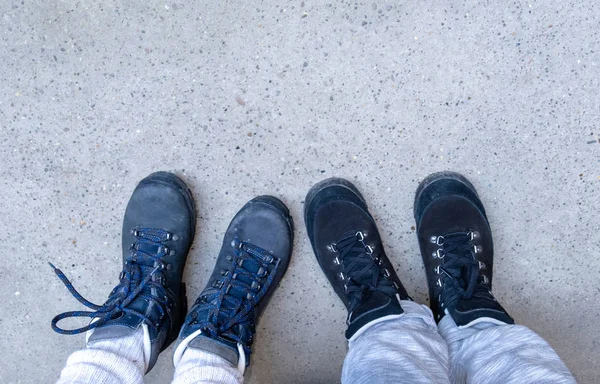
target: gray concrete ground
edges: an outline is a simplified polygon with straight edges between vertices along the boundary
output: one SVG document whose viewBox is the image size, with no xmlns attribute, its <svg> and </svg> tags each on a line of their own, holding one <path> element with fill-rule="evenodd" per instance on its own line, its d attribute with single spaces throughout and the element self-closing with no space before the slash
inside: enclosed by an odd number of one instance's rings
<svg viewBox="0 0 600 384">
<path fill-rule="evenodd" d="M 48 383 L 55 380 L 68 354 L 83 346 L 83 336 L 61 336 L 50 331 L 50 319 L 59 312 L 80 308 L 45 263 L 53 260 L 92 301 L 103 302 L 119 274 L 121 217 L 135 182 L 154 170 L 176 171 L 191 185 L 199 206 L 197 236 L 186 274 L 191 299 L 199 292 L 213 266 L 223 232 L 234 213 L 255 194 L 275 194 L 289 205 L 296 221 L 295 254 L 289 270 L 260 324 L 247 383 L 337 383 L 347 346 L 343 337 L 345 312 L 314 260 L 302 221 L 303 199 L 310 185 L 333 174 L 353 180 L 365 194 L 380 225 L 389 254 L 410 293 L 420 302 L 427 302 L 426 284 L 413 225 L 412 198 L 418 182 L 430 172 L 447 169 L 459 171 L 471 178 L 488 208 L 496 242 L 495 294 L 519 323 L 529 326 L 550 341 L 581 383 L 600 383 L 598 278 L 600 237 L 599 46 L 600 7 L 595 1 L 377 1 L 356 2 L 284 1 L 55 1 L 5 0 L 0 10 L 0 142 L 2 191 L 0 233 L 3 251 L 0 283 L 0 383 Z M 169 348 L 146 379 L 148 383 L 167 383 L 173 372 Z"/>
</svg>

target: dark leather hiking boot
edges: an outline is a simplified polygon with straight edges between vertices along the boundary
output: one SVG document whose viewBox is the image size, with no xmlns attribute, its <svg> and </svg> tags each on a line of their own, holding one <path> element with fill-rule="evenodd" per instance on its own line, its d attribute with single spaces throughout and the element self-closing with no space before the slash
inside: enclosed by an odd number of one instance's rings
<svg viewBox="0 0 600 384">
<path fill-rule="evenodd" d="M 96 305 L 84 299 L 60 270 L 51 265 L 55 272 L 76 299 L 95 311 L 74 311 L 61 314 L 52 319 L 52 328 L 60 334 L 76 334 L 87 331 L 87 342 L 123 337 L 142 329 L 144 333 L 144 348 L 151 353 L 145 355 L 147 372 L 153 367 L 160 352 L 175 340 L 186 313 L 187 304 L 182 276 L 187 256 L 195 234 L 196 214 L 194 202 L 190 191 L 178 176 L 165 172 L 156 172 L 141 181 L 135 189 L 128 203 L 124 217 L 122 234 L 123 264 L 118 284 L 110 294 L 108 300 L 102 305 Z M 89 325 L 76 329 L 68 330 L 58 327 L 57 322 L 68 317 L 85 317 L 93 319 Z"/>
<path fill-rule="evenodd" d="M 348 310 L 346 338 L 350 339 L 364 326 L 375 321 L 381 321 L 384 317 L 401 315 L 403 311 L 399 300 L 411 300 L 386 256 L 376 224 L 368 210 L 366 202 L 353 184 L 346 180 L 338 178 L 330 178 L 319 183 L 312 187 L 305 200 L 304 216 L 307 230 L 313 249 L 320 266 L 336 292 Z"/>
<path fill-rule="evenodd" d="M 435 319 L 439 322 L 446 314 L 450 315 L 458 326 L 467 326 L 483 321 L 512 324 L 513 320 L 491 294 L 493 263 L 493 244 L 491 231 L 484 208 L 472 184 L 462 175 L 451 172 L 442 172 L 430 175 L 419 186 L 415 197 L 414 209 L 418 238 L 428 280 L 430 303 Z"/>
<path fill-rule="evenodd" d="M 272 196 L 259 196 L 247 203 L 234 217 L 225 234 L 222 247 L 212 274 L 206 286 L 192 307 L 181 330 L 173 358 L 176 366 L 187 348 L 194 348 L 219 355 L 234 365 L 243 373 L 250 360 L 250 354 L 258 320 L 287 268 L 291 256 L 293 241 L 293 224 L 287 208 L 282 202 Z"/>
</svg>

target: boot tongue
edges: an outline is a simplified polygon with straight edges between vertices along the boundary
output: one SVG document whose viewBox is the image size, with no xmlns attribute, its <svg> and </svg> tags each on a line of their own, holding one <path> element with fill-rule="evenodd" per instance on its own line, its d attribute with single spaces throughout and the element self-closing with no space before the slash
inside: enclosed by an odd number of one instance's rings
<svg viewBox="0 0 600 384">
<path fill-rule="evenodd" d="M 369 323 L 386 316 L 393 315 L 399 315 L 404 312 L 397 299 L 380 292 L 372 292 L 371 294 L 361 300 L 355 307 L 350 314 L 348 320 L 348 328 L 346 332 L 346 338 L 349 339 L 361 328 Z"/>
<path fill-rule="evenodd" d="M 207 336 L 199 335 L 190 342 L 188 346 L 189 347 L 201 350 L 221 357 L 228 361 L 235 366 L 238 366 L 239 356 L 239 352 L 237 347 L 237 343 L 225 340 L 221 338 L 213 339 Z"/>
</svg>

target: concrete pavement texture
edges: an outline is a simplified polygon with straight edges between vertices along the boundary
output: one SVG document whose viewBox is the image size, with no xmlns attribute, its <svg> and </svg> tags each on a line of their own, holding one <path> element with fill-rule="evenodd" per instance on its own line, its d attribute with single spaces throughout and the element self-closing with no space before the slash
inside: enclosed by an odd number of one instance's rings
<svg viewBox="0 0 600 384">
<path fill-rule="evenodd" d="M 553 346 L 581 383 L 600 383 L 598 281 L 600 238 L 600 126 L 600 4 L 593 1 L 350 1 L 164 1 L 6 0 L 0 10 L 0 140 L 2 193 L 0 235 L 3 251 L 0 283 L 0 383 L 53 383 L 69 354 L 84 345 L 84 336 L 61 336 L 51 331 L 50 319 L 62 311 L 82 309 L 48 267 L 48 260 L 58 265 L 89 300 L 102 303 L 119 278 L 121 215 L 138 180 L 157 169 L 175 172 L 191 186 L 198 204 L 198 227 L 186 274 L 190 302 L 199 293 L 212 269 L 224 231 L 235 212 L 254 195 L 273 194 L 288 204 L 296 222 L 295 252 L 289 269 L 259 324 L 251 367 L 246 375 L 246 383 L 338 383 L 346 348 L 344 307 L 326 281 L 312 253 L 302 219 L 304 196 L 311 186 L 325 177 L 338 176 L 354 181 L 368 201 L 380 227 L 386 249 L 409 293 L 419 302 L 428 303 L 426 283 L 415 234 L 412 204 L 418 182 L 433 171 L 452 170 L 465 174 L 477 187 L 490 216 L 496 247 L 494 293 L 517 322 L 535 330 Z M 145 379 L 147 383 L 168 383 L 173 373 L 170 347 Z"/>
</svg>

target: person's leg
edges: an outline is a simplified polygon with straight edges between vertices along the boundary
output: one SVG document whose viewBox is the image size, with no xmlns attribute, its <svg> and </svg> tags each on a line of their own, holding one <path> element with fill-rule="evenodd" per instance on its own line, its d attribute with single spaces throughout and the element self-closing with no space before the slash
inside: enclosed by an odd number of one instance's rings
<svg viewBox="0 0 600 384">
<path fill-rule="evenodd" d="M 430 311 L 426 306 L 407 300 L 402 300 L 401 305 L 404 312 L 399 318 L 385 321 L 371 326 L 367 324 L 349 340 L 349 351 L 345 359 L 342 372 L 342 383 L 437 383 L 449 383 L 448 358 L 448 347 L 438 332 L 437 326 Z"/>
<path fill-rule="evenodd" d="M 513 320 L 492 295 L 493 249 L 492 235 L 483 205 L 471 183 L 460 174 L 445 172 L 431 175 L 420 184 L 415 200 L 415 217 L 417 225 L 417 232 L 428 280 L 431 307 L 440 328 L 440 332 L 448 344 L 450 355 L 450 372 L 453 383 L 575 383 L 573 377 L 557 355 L 546 342 L 528 328 L 514 324 Z"/>
<path fill-rule="evenodd" d="M 270 196 L 260 196 L 247 203 L 232 220 L 225 234 L 222 246 L 212 275 L 187 316 L 179 336 L 173 358 L 175 367 L 174 384 L 199 383 L 242 383 L 244 370 L 250 361 L 251 346 L 255 335 L 257 321 L 282 277 L 290 261 L 293 241 L 293 224 L 287 208 L 280 200 Z"/>
<path fill-rule="evenodd" d="M 132 334 L 117 338 L 88 343 L 87 347 L 70 355 L 62 371 L 57 384 L 87 384 L 91 383 L 104 384 L 120 384 L 124 383 L 135 384 L 141 384 L 147 368 L 144 357 L 143 331 L 138 330 Z"/>
<path fill-rule="evenodd" d="M 448 351 L 445 343 L 439 334 L 430 310 L 424 306 L 412 302 L 386 255 L 375 221 L 368 210 L 366 202 L 354 185 L 344 179 L 328 179 L 314 186 L 309 192 L 305 200 L 305 221 L 309 238 L 319 264 L 336 292 L 348 310 L 346 338 L 349 342 L 349 352 L 344 364 L 342 375 L 342 383 L 366 383 L 373 384 L 399 382 L 422 383 L 448 383 Z"/>
<path fill-rule="evenodd" d="M 440 332 L 449 345 L 451 360 L 450 372 L 456 383 L 545 383 L 550 384 L 557 383 L 575 383 L 573 376 L 550 345 L 534 332 L 524 326 L 511 324 L 501 325 L 491 322 L 483 322 L 464 328 L 459 328 L 450 316 L 445 316 L 439 323 Z"/>
<path fill-rule="evenodd" d="M 103 305 L 96 305 L 84 299 L 60 270 L 51 265 L 55 272 L 76 299 L 94 311 L 65 312 L 52 319 L 52 328 L 60 334 L 75 334 L 86 332 L 86 348 L 70 355 L 58 383 L 141 383 L 143 375 L 153 367 L 160 352 L 176 338 L 184 318 L 187 305 L 182 277 L 184 265 L 195 233 L 196 213 L 191 193 L 182 181 L 173 174 L 158 172 L 147 177 L 138 184 L 130 199 L 124 216 L 122 237 L 123 263 L 119 282 Z M 69 330 L 58 326 L 59 321 L 70 317 L 80 317 L 92 319 L 90 324 L 81 328 Z"/>
</svg>

